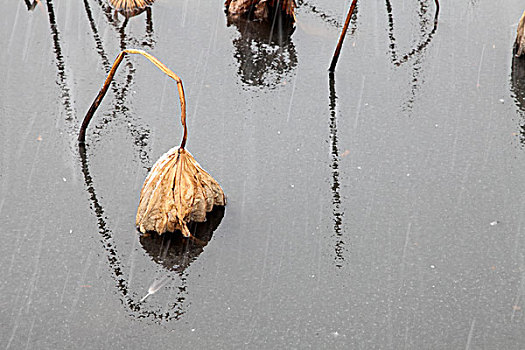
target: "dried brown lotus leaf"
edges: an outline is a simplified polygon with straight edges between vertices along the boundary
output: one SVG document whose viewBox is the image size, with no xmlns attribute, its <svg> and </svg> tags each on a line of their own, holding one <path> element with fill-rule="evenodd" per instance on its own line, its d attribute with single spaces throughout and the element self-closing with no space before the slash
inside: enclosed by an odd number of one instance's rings
<svg viewBox="0 0 525 350">
<path fill-rule="evenodd" d="M 141 232 L 155 231 L 159 234 L 180 230 L 184 236 L 191 237 L 187 224 L 191 221 L 200 222 L 206 221 L 206 213 L 211 211 L 214 206 L 225 206 L 225 197 L 221 188 L 217 183 L 195 160 L 192 155 L 184 149 L 187 139 L 186 106 L 182 80 L 166 66 L 153 56 L 141 50 L 125 49 L 118 55 L 102 87 L 83 120 L 79 133 L 78 140 L 82 145 L 85 141 L 86 129 L 95 112 L 105 95 L 118 67 L 126 54 L 140 54 L 152 62 L 163 72 L 176 81 L 181 107 L 181 123 L 183 127 L 183 137 L 179 148 L 173 148 L 161 157 L 154 165 L 147 177 L 142 189 L 136 217 L 136 224 Z M 114 6 L 125 3 L 148 4 L 153 0 L 112 0 Z"/>
<path fill-rule="evenodd" d="M 143 186 L 135 223 L 141 232 L 155 231 L 159 234 L 179 230 L 187 237 L 191 236 L 187 226 L 188 222 L 204 222 L 206 218 L 206 213 L 211 211 L 214 206 L 222 206 L 226 205 L 224 193 L 218 184 L 195 160 L 191 154 L 182 148 L 172 148 L 157 161 L 147 177 Z"/>
<path fill-rule="evenodd" d="M 523 55 L 525 55 L 525 10 L 519 22 L 517 31 L 517 35 L 515 45 L 515 53 L 517 57 L 519 57 Z"/>
</svg>

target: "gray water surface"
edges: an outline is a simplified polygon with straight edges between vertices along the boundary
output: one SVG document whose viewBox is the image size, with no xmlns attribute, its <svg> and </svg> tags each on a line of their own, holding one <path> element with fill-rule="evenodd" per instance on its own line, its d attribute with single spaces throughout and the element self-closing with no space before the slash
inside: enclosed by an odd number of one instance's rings
<svg viewBox="0 0 525 350">
<path fill-rule="evenodd" d="M 523 2 L 511 0 L 497 6 L 490 0 L 441 1 L 437 24 L 434 1 L 359 1 L 334 77 L 326 72 L 350 2 L 338 0 L 299 0 L 296 29 L 279 33 L 252 23 L 227 21 L 221 1 L 157 0 L 148 11 L 126 21 L 112 12 L 104 0 L 43 0 L 32 9 L 32 1 L 13 0 L 3 3 L 0 18 L 0 226 L 4 238 L 0 247 L 0 347 L 7 349 L 154 349 L 160 348 L 279 349 L 521 349 L 525 347 L 525 77 L 525 61 L 512 60 L 512 46 Z M 85 149 L 75 142 L 80 124 L 118 52 L 126 48 L 146 49 L 183 78 L 188 106 L 188 149 L 222 186 L 229 200 L 224 211 L 214 212 L 207 224 L 193 227 L 205 236 L 200 244 L 175 237 L 141 237 L 134 226 L 141 185 L 154 161 L 181 140 L 180 111 L 175 84 L 141 56 L 127 56 L 88 130 Z M 157 290 L 141 303 L 148 290 Z"/>
</svg>

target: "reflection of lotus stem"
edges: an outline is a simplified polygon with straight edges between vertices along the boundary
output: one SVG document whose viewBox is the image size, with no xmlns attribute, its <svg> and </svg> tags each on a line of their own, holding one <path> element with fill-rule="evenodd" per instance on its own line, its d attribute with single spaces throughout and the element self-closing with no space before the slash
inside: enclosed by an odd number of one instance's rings
<svg viewBox="0 0 525 350">
<path fill-rule="evenodd" d="M 126 49 L 121 52 L 117 57 L 103 85 L 96 98 L 93 102 L 84 119 L 79 134 L 78 140 L 81 144 L 85 142 L 85 132 L 89 123 L 100 103 L 104 97 L 118 67 L 126 54 L 138 54 L 142 55 L 148 59 L 162 71 L 176 81 L 177 83 L 181 106 L 181 121 L 184 130 L 180 148 L 184 149 L 187 138 L 186 113 L 186 108 L 183 85 L 181 79 L 167 67 L 156 58 L 142 50 Z"/>
<path fill-rule="evenodd" d="M 330 72 L 334 72 L 340 53 L 343 42 L 353 13 L 357 3 L 357 0 L 353 0 L 353 1 L 348 12 L 344 26 L 342 31 L 335 51 L 332 60 L 329 70 Z"/>
<path fill-rule="evenodd" d="M 350 20 L 357 2 L 357 0 L 353 0 L 350 8 L 342 31 L 335 51 L 329 68 L 329 72 L 334 72 L 340 53 L 341 48 L 343 43 Z M 440 8 L 439 0 L 434 0 L 436 8 L 434 20 L 434 28 L 431 33 L 428 39 L 424 43 L 420 45 L 415 49 L 412 50 L 409 54 L 405 55 L 401 61 L 394 64 L 399 65 L 405 62 L 414 54 L 419 51 L 423 49 L 430 41 L 432 35 L 435 31 L 437 27 L 438 16 Z"/>
</svg>

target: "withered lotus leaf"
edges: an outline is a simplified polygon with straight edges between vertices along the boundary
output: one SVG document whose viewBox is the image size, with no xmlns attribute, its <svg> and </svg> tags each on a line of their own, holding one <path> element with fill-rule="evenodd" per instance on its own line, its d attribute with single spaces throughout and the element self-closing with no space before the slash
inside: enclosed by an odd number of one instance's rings
<svg viewBox="0 0 525 350">
<path fill-rule="evenodd" d="M 136 218 L 136 224 L 141 232 L 155 231 L 159 234 L 180 230 L 186 238 L 191 236 L 187 226 L 187 222 L 204 222 L 206 218 L 206 213 L 211 211 L 215 205 L 222 206 L 226 205 L 223 191 L 219 185 L 196 161 L 190 153 L 181 148 L 174 147 L 160 158 L 155 164 L 147 177 L 143 186 Z"/>
<path fill-rule="evenodd" d="M 521 57 L 519 56 L 525 55 L 525 10 L 519 22 L 517 31 L 517 35 L 515 45 L 515 53 L 516 57 Z"/>
<path fill-rule="evenodd" d="M 79 132 L 78 141 L 83 145 L 89 123 L 107 91 L 118 67 L 126 54 L 139 54 L 145 57 L 153 63 L 162 71 L 176 81 L 181 105 L 181 123 L 183 127 L 183 136 L 180 146 L 173 148 L 161 157 L 154 165 L 146 179 L 142 189 L 136 219 L 136 224 L 139 230 L 144 233 L 154 231 L 160 234 L 180 230 L 185 237 L 192 236 L 187 226 L 190 221 L 197 222 L 206 222 L 206 213 L 211 211 L 214 206 L 222 206 L 226 205 L 224 193 L 216 181 L 198 164 L 190 153 L 185 150 L 187 138 L 186 111 L 186 105 L 182 80 L 166 66 L 153 56 L 141 50 L 125 49 L 118 55 L 100 91 L 86 114 Z"/>
</svg>

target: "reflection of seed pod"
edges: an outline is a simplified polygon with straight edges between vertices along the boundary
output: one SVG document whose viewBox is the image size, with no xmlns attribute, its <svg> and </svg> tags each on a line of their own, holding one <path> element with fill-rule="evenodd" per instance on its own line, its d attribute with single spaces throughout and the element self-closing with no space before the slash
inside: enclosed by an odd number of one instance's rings
<svg viewBox="0 0 525 350">
<path fill-rule="evenodd" d="M 211 211 L 214 206 L 225 206 L 225 197 L 223 191 L 216 181 L 198 164 L 190 153 L 181 148 L 172 148 L 156 162 L 145 181 L 142 190 L 135 223 L 141 232 L 155 231 L 159 234 L 180 230 L 185 237 L 191 236 L 187 226 L 187 222 L 204 222 L 206 218 L 206 213 Z"/>
<path fill-rule="evenodd" d="M 146 7 L 151 5 L 156 0 L 109 0 L 111 4 L 114 9 L 122 14 L 127 17 L 132 17 L 142 12 Z"/>
<path fill-rule="evenodd" d="M 517 35 L 515 45 L 515 54 L 518 58 L 519 57 L 525 54 L 525 10 L 519 22 L 517 31 Z"/>
</svg>

